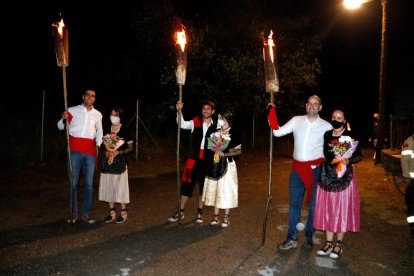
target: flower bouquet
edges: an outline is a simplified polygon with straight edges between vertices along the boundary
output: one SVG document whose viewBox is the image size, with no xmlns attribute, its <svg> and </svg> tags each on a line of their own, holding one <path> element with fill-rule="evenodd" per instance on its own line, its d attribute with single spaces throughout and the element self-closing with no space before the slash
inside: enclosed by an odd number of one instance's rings
<svg viewBox="0 0 414 276">
<path fill-rule="evenodd" d="M 214 133 L 212 133 L 210 137 L 208 139 L 208 149 L 210 149 L 215 152 L 214 157 L 214 162 L 216 165 L 219 161 L 219 156 L 217 152 L 218 151 L 222 151 L 226 149 L 231 139 L 229 134 L 228 131 L 224 132 L 220 130 L 219 130 Z"/>
<path fill-rule="evenodd" d="M 123 145 L 125 141 L 121 139 L 115 134 L 105 134 L 107 135 L 103 136 L 103 143 L 106 149 L 109 153 L 108 160 L 108 164 L 112 164 L 114 157 L 114 153 L 117 149 Z"/>
<path fill-rule="evenodd" d="M 346 170 L 346 166 L 342 161 L 343 159 L 352 157 L 352 155 L 357 147 L 357 146 L 359 142 L 358 141 L 354 141 L 350 136 L 342 136 L 337 140 L 333 140 L 331 144 L 333 146 L 332 151 L 336 157 L 332 160 L 331 164 L 337 164 L 336 171 L 337 174 L 340 179 L 344 174 Z"/>
</svg>

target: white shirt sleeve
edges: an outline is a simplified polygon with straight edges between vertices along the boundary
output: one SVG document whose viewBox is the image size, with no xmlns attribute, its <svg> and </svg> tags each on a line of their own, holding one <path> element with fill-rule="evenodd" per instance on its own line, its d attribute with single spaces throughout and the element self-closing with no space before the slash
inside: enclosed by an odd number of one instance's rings
<svg viewBox="0 0 414 276">
<path fill-rule="evenodd" d="M 191 130 L 191 133 L 194 129 L 194 124 L 192 120 L 188 121 L 185 121 L 182 114 L 181 115 L 181 129 L 184 129 Z M 177 123 L 178 121 L 178 113 L 177 115 Z"/>
<path fill-rule="evenodd" d="M 62 119 L 58 121 L 57 126 L 59 130 L 63 130 L 65 126 L 63 122 L 63 119 Z"/>
<path fill-rule="evenodd" d="M 276 137 L 280 137 L 288 134 L 293 132 L 293 129 L 295 117 L 291 118 L 286 124 L 278 128 L 280 129 L 276 130 L 273 130 L 273 135 Z"/>
<path fill-rule="evenodd" d="M 96 139 L 96 144 L 99 148 L 100 144 L 101 146 L 103 134 L 102 119 L 102 115 L 101 114 L 100 118 L 101 119 L 96 122 L 96 136 L 95 141 Z"/>
</svg>

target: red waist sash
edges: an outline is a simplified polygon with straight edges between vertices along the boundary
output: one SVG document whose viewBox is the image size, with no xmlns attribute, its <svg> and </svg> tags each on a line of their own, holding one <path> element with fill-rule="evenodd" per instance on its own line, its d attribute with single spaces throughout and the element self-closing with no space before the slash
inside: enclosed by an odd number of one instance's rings
<svg viewBox="0 0 414 276">
<path fill-rule="evenodd" d="M 80 152 L 86 154 L 96 155 L 96 150 L 95 139 L 93 139 L 83 138 L 70 136 L 70 140 L 69 138 L 70 144 L 70 149 L 74 151 Z"/>
<path fill-rule="evenodd" d="M 295 160 L 293 160 L 293 164 L 292 167 L 299 175 L 306 189 L 306 202 L 310 202 L 309 201 L 312 196 L 313 192 L 314 179 L 311 165 L 318 166 L 324 161 L 324 158 L 319 158 L 319 159 L 308 161 L 303 162 Z"/>
</svg>

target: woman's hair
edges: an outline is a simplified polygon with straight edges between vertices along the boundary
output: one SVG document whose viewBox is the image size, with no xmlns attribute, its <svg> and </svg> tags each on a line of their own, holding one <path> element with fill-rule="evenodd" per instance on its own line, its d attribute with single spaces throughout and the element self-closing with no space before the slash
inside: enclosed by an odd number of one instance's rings
<svg viewBox="0 0 414 276">
<path fill-rule="evenodd" d="M 226 121 L 230 124 L 231 124 L 233 118 L 233 114 L 232 111 L 228 110 L 224 110 L 224 111 L 220 113 L 223 118 L 225 118 Z"/>
<path fill-rule="evenodd" d="M 334 108 L 332 112 L 333 113 L 335 111 L 341 111 L 344 115 L 344 121 L 345 119 L 347 123 L 346 124 L 346 129 L 347 127 L 348 131 L 351 131 L 351 127 L 347 116 L 347 112 L 345 108 L 341 107 L 336 107 L 338 108 Z"/>
<path fill-rule="evenodd" d="M 122 120 L 124 113 L 123 109 L 118 107 L 115 107 L 111 109 L 113 110 L 117 113 L 119 118 Z"/>
<path fill-rule="evenodd" d="M 336 107 L 338 108 L 334 108 L 332 111 L 332 113 L 335 111 L 340 111 L 344 114 L 344 118 L 347 122 L 348 121 L 347 112 L 345 109 L 346 108 L 340 107 Z"/>
</svg>

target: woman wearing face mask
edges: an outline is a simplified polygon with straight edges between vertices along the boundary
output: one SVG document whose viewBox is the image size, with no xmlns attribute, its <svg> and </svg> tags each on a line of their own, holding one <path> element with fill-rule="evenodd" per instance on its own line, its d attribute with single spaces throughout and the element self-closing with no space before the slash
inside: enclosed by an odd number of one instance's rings
<svg viewBox="0 0 414 276">
<path fill-rule="evenodd" d="M 323 247 L 317 251 L 317 255 L 322 256 L 328 256 L 335 259 L 341 255 L 343 250 L 343 240 L 346 232 L 359 232 L 360 228 L 360 204 L 359 193 L 356 181 L 354 164 L 362 160 L 362 156 L 358 141 L 349 128 L 346 118 L 344 110 L 340 109 L 335 109 L 332 114 L 331 123 L 334 129 L 327 131 L 324 135 L 324 150 L 325 160 L 322 166 L 317 191 L 313 225 L 315 229 L 321 230 L 326 232 L 326 241 Z M 336 233 L 336 242 L 334 245 L 334 237 Z"/>
<path fill-rule="evenodd" d="M 227 228 L 230 224 L 230 209 L 238 207 L 238 183 L 236 163 L 235 162 L 234 157 L 241 154 L 241 145 L 231 131 L 230 125 L 232 117 L 232 113 L 228 111 L 218 115 L 217 128 L 217 133 L 229 136 L 231 140 L 228 145 L 223 151 L 210 149 L 205 153 L 206 173 L 202 198 L 205 206 L 214 206 L 214 217 L 210 224 L 211 225 L 217 225 L 220 223 L 219 216 L 220 209 L 224 209 L 224 217 L 220 227 Z M 214 161 L 214 155 L 219 156 L 218 160 Z"/>
<path fill-rule="evenodd" d="M 126 155 L 133 151 L 133 138 L 128 128 L 120 123 L 123 113 L 122 109 L 116 107 L 111 110 L 110 120 L 111 122 L 110 130 L 105 133 L 116 134 L 117 138 L 125 142 L 115 151 L 108 151 L 105 147 L 104 143 L 102 143 L 101 150 L 100 169 L 101 169 L 99 189 L 99 200 L 109 202 L 109 214 L 105 219 L 106 223 L 116 222 L 117 223 L 123 223 L 127 218 L 127 210 L 126 206 L 129 202 L 129 190 L 127 164 Z M 118 218 L 115 203 L 120 203 L 121 208 Z M 112 155 L 114 160 L 110 163 L 107 159 Z"/>
</svg>

